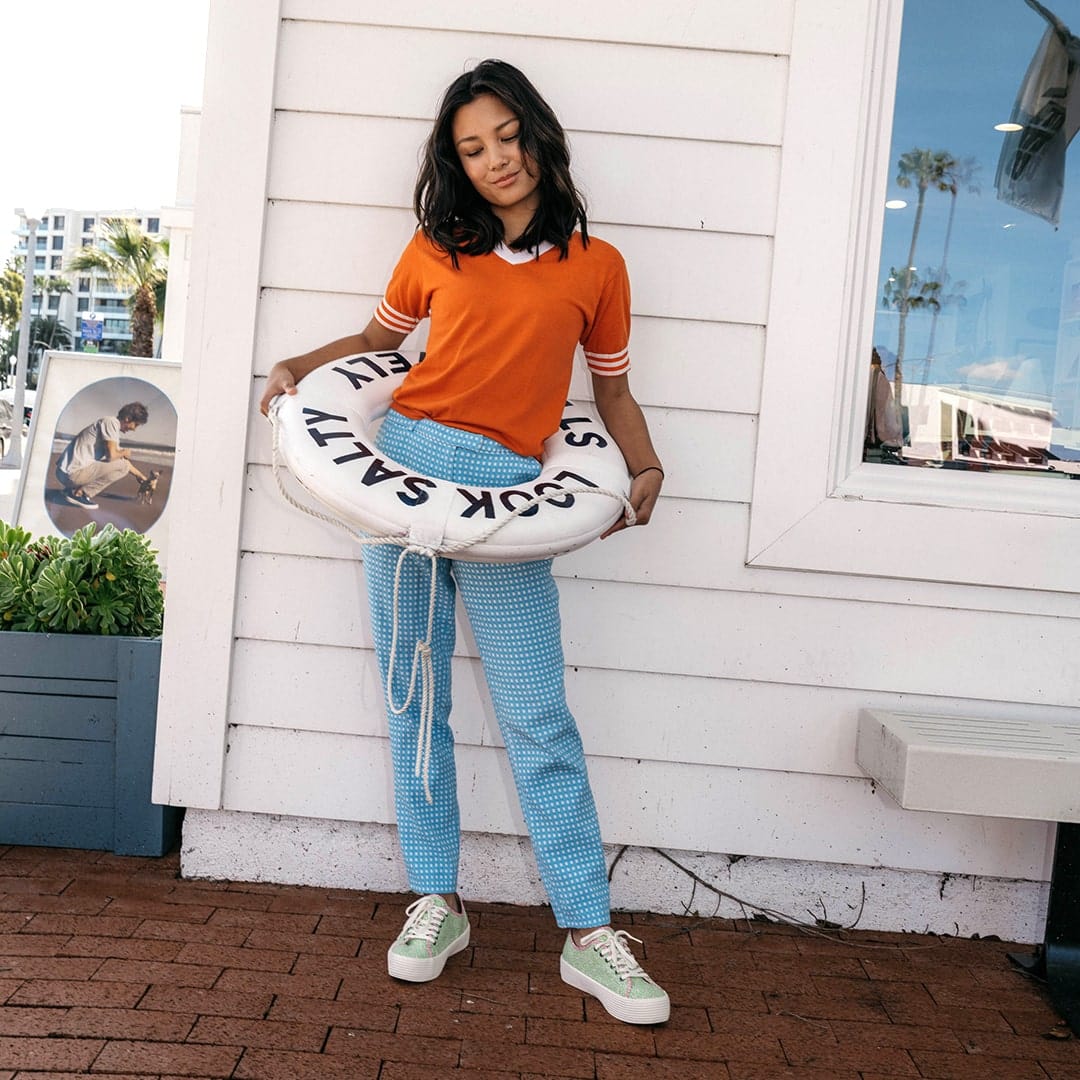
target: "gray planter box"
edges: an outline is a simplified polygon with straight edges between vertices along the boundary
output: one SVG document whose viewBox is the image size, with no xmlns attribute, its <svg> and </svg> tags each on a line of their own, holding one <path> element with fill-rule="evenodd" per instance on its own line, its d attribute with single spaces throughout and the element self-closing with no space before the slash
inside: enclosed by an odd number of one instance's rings
<svg viewBox="0 0 1080 1080">
<path fill-rule="evenodd" d="M 122 855 L 160 855 L 171 849 L 178 836 L 182 809 L 152 804 L 150 799 L 161 644 L 160 639 L 7 632 L 0 634 L 0 844 L 71 847 L 110 850 Z"/>
</svg>

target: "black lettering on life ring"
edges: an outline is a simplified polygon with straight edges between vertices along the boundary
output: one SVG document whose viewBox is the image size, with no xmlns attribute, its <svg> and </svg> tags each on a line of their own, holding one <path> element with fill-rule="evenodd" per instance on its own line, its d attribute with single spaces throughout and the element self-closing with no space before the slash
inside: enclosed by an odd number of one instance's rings
<svg viewBox="0 0 1080 1080">
<path fill-rule="evenodd" d="M 429 478 L 418 476 L 410 476 L 403 481 L 403 485 L 412 495 L 407 495 L 401 491 L 396 492 L 397 496 L 405 505 L 415 507 L 428 501 L 429 496 L 427 491 L 416 489 L 420 487 L 433 488 L 437 487 L 437 482 Z"/>
<path fill-rule="evenodd" d="M 344 438 L 348 439 L 355 438 L 354 434 L 350 431 L 332 432 L 323 432 L 315 427 L 307 427 L 307 432 L 319 447 L 326 447 L 328 440 Z"/>
<path fill-rule="evenodd" d="M 573 506 L 575 501 L 573 494 L 568 493 L 560 499 L 553 498 L 546 500 L 548 504 L 560 508 L 569 508 Z M 549 490 L 562 490 L 562 485 L 554 482 L 544 482 L 535 485 L 533 490 L 537 496 L 542 495 Z"/>
<path fill-rule="evenodd" d="M 413 365 L 408 358 L 398 352 L 395 351 L 375 354 L 381 359 L 385 359 L 389 360 L 388 366 L 390 374 L 403 374 L 409 371 Z"/>
<path fill-rule="evenodd" d="M 584 423 L 588 424 L 593 422 L 590 417 L 585 416 L 581 417 L 571 417 L 563 418 L 560 423 L 560 429 L 566 432 L 565 442 L 571 446 L 582 447 L 594 443 L 601 449 L 605 448 L 608 444 L 607 440 L 596 431 L 588 431 L 582 434 L 577 434 L 571 430 L 571 425 Z"/>
<path fill-rule="evenodd" d="M 309 426 L 326 421 L 334 421 L 347 423 L 346 417 L 324 412 L 322 410 L 311 407 L 304 407 L 302 413 L 305 417 L 305 424 Z"/>
<path fill-rule="evenodd" d="M 552 478 L 556 481 L 574 480 L 590 487 L 598 487 L 599 485 L 594 482 L 571 471 L 567 470 L 562 470 Z"/>
<path fill-rule="evenodd" d="M 371 487 L 391 479 L 395 479 L 407 475 L 406 470 L 394 470 L 387 468 L 385 460 L 381 458 L 374 458 L 360 482 L 365 486 Z"/>
<path fill-rule="evenodd" d="M 374 381 L 373 377 L 365 374 L 361 372 L 351 371 L 343 367 L 334 367 L 331 370 L 344 376 L 349 380 L 354 390 L 361 390 L 364 385 Z"/>
<path fill-rule="evenodd" d="M 333 463 L 337 465 L 344 464 L 348 462 L 373 456 L 373 451 L 360 441 L 353 442 L 357 448 L 357 452 L 343 455 L 333 459 Z"/>
<path fill-rule="evenodd" d="M 460 514 L 461 518 L 470 518 L 482 509 L 485 518 L 492 519 L 496 516 L 491 491 L 484 491 L 477 495 L 467 489 L 458 487 L 458 491 L 470 504 L 468 508 Z"/>
<path fill-rule="evenodd" d="M 534 497 L 528 492 L 515 489 L 509 489 L 500 493 L 500 501 L 507 510 L 512 511 L 516 509 L 511 498 L 513 496 L 521 496 L 526 502 L 518 505 L 524 505 L 530 502 L 535 503 L 528 510 L 522 510 L 519 516 L 524 517 L 529 517 L 534 515 L 540 510 L 540 504 L 535 502 Z"/>
</svg>

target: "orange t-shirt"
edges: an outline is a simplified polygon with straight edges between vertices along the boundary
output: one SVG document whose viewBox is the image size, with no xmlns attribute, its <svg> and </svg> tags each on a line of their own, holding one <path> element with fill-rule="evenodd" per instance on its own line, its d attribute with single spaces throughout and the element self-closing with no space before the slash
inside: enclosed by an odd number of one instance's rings
<svg viewBox="0 0 1080 1080">
<path fill-rule="evenodd" d="M 560 260 L 557 247 L 545 250 L 539 255 L 502 250 L 479 256 L 459 255 L 459 269 L 455 269 L 449 255 L 418 230 L 400 259 L 374 317 L 386 328 L 408 334 L 427 315 L 432 320 L 424 363 L 412 368 L 394 396 L 394 408 L 411 419 L 425 418 L 492 438 L 523 456 L 540 457 L 544 440 L 558 428 L 568 392 L 575 346 L 582 344 L 590 371 L 600 375 L 620 375 L 629 370 L 630 293 L 625 264 L 616 247 L 595 238 L 585 248 L 578 233 L 571 238 L 568 258 Z"/>
</svg>

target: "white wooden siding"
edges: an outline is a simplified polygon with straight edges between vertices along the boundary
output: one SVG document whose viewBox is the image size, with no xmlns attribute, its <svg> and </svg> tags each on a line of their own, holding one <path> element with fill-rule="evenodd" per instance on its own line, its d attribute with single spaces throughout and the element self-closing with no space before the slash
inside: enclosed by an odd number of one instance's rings
<svg viewBox="0 0 1080 1080">
<path fill-rule="evenodd" d="M 854 762 L 854 722 L 861 706 L 963 714 L 976 702 L 982 714 L 1078 722 L 1076 675 L 1061 662 L 1080 642 L 1070 597 L 851 575 L 838 555 L 831 575 L 745 565 L 767 344 L 781 175 L 799 167 L 784 143 L 790 49 L 799 47 L 794 0 L 661 4 L 522 5 L 484 0 L 454 7 L 434 0 L 282 0 L 266 184 L 266 220 L 259 275 L 253 354 L 234 359 L 251 376 L 242 523 L 231 541 L 240 553 L 227 702 L 206 726 L 227 743 L 220 806 L 232 810 L 388 823 L 391 803 L 382 703 L 366 622 L 362 569 L 349 538 L 284 506 L 270 478 L 268 428 L 253 408 L 272 363 L 364 326 L 414 225 L 409 207 L 416 160 L 442 88 L 472 60 L 500 55 L 527 70 L 567 125 L 595 233 L 619 245 L 630 267 L 633 289 L 633 380 L 669 474 L 654 524 L 560 559 L 569 688 L 582 729 L 607 839 L 613 842 L 1007 877 L 1046 877 L 1046 825 L 900 812 L 860 774 Z M 510 834 L 522 828 L 470 636 L 462 626 L 455 660 L 455 723 L 467 828 Z M 802 15 L 826 28 L 865 18 L 868 0 L 800 0 Z M 793 473 L 805 466 L 797 404 L 786 451 Z M 816 290 L 820 272 L 807 253 L 797 277 Z M 572 392 L 588 396 L 588 380 L 577 370 Z M 221 157 L 215 183 L 228 186 L 229 164 Z M 809 365 L 792 376 L 813 386 L 816 371 Z M 808 125 L 813 88 L 796 119 Z"/>
</svg>

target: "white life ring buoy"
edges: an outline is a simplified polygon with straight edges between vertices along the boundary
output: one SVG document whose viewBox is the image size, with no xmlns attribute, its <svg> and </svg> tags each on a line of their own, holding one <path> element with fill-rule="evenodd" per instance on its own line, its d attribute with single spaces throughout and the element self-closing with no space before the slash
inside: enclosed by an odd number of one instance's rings
<svg viewBox="0 0 1080 1080">
<path fill-rule="evenodd" d="M 421 549 L 468 561 L 513 562 L 541 559 L 573 551 L 593 540 L 623 515 L 631 482 L 620 450 L 592 412 L 568 401 L 558 430 L 545 441 L 538 478 L 518 487 L 472 487 L 423 475 L 388 458 L 375 448 L 374 425 L 388 410 L 393 392 L 424 353 L 394 351 L 352 355 L 319 367 L 301 380 L 294 395 L 281 395 L 273 400 L 269 415 L 276 429 L 275 442 L 291 473 L 304 488 L 347 523 L 373 535 L 404 538 Z"/>
</svg>

